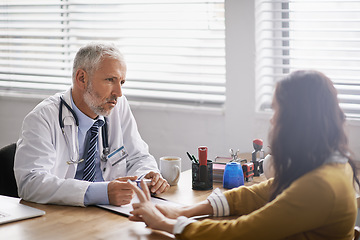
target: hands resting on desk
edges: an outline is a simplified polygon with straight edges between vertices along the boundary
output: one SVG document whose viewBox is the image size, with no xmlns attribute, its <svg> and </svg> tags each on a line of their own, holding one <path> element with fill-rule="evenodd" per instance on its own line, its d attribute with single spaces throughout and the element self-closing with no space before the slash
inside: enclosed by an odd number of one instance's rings
<svg viewBox="0 0 360 240">
<path fill-rule="evenodd" d="M 130 203 L 133 197 L 134 193 L 133 189 L 131 187 L 132 185 L 127 180 L 134 181 L 137 179 L 137 176 L 132 176 L 130 177 L 121 177 L 116 179 L 112 181 L 108 184 L 108 194 L 109 204 L 117 206 L 125 205 Z M 152 172 L 152 171 L 143 177 L 152 180 L 149 187 L 146 186 L 146 188 L 149 192 L 149 188 L 152 193 L 158 193 L 156 194 L 162 193 L 168 190 L 170 186 L 165 179 L 161 177 L 160 173 Z"/>
<path fill-rule="evenodd" d="M 154 205 L 150 199 L 151 197 L 149 189 L 146 186 L 145 182 L 141 181 L 141 186 L 142 190 L 133 183 L 129 181 L 132 189 L 137 195 L 139 199 L 140 203 L 134 203 L 133 206 L 134 211 L 130 212 L 134 216 L 130 216 L 128 220 L 135 221 L 141 221 L 146 223 L 148 227 L 153 229 L 165 231 L 171 233 L 173 233 L 174 226 L 176 222 L 176 218 L 180 216 L 184 216 L 189 217 L 203 215 L 213 215 L 213 210 L 209 202 L 206 200 L 192 206 L 176 207 L 172 206 Z"/>
</svg>

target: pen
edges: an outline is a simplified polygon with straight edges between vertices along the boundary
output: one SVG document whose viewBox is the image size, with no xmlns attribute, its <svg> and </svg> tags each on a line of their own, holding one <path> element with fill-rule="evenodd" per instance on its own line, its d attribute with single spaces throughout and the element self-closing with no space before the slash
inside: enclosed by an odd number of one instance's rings
<svg viewBox="0 0 360 240">
<path fill-rule="evenodd" d="M 152 180 L 150 179 L 144 179 L 146 178 L 143 179 L 138 179 L 133 182 L 137 182 L 135 183 L 139 184 L 141 183 L 141 180 L 142 180 L 146 183 L 151 183 Z"/>
<path fill-rule="evenodd" d="M 195 163 L 195 162 L 189 152 L 185 152 L 187 153 L 187 155 L 192 162 Z"/>
<path fill-rule="evenodd" d="M 141 179 L 133 180 L 128 179 L 128 182 L 135 182 L 137 186 L 141 189 L 142 189 L 140 184 L 141 182 L 141 180 L 142 180 L 147 184 L 145 185 L 150 186 L 152 180 L 151 179 L 147 179 L 143 178 L 145 179 Z"/>
<path fill-rule="evenodd" d="M 192 157 L 196 164 L 197 162 L 198 164 L 198 161 L 193 154 Z"/>
</svg>

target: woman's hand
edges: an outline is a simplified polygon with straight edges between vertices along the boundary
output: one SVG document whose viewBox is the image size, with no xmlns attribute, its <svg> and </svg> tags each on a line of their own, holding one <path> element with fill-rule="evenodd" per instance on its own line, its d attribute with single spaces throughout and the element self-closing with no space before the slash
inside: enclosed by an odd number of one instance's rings
<svg viewBox="0 0 360 240">
<path fill-rule="evenodd" d="M 163 205 L 155 205 L 156 208 L 166 217 L 171 219 L 175 219 L 179 217 L 180 216 L 184 216 L 183 209 L 182 207 L 169 206 Z"/>
<path fill-rule="evenodd" d="M 131 185 L 132 190 L 137 194 L 140 203 L 134 203 L 133 208 L 134 210 L 130 213 L 134 215 L 129 217 L 129 220 L 134 221 L 142 221 L 146 223 L 148 227 L 153 229 L 166 231 L 172 234 L 176 220 L 170 219 L 164 216 L 160 211 L 151 201 L 150 192 L 144 181 L 141 181 L 141 186 L 142 190 L 130 181 L 129 182 Z"/>
</svg>

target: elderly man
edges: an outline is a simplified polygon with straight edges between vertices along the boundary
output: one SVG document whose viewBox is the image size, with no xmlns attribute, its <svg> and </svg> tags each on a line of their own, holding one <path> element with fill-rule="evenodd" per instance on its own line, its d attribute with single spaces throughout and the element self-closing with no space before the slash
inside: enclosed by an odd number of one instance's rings
<svg viewBox="0 0 360 240">
<path fill-rule="evenodd" d="M 81 48 L 77 53 L 74 60 L 72 86 L 68 91 L 56 94 L 44 100 L 29 113 L 24 120 L 20 137 L 17 143 L 14 168 L 20 197 L 26 200 L 41 203 L 48 203 L 81 206 L 100 204 L 124 205 L 130 203 L 134 194 L 127 180 L 135 180 L 144 178 L 151 179 L 149 190 L 154 193 L 161 193 L 168 189 L 169 185 L 160 174 L 154 157 L 149 154 L 147 145 L 141 138 L 126 98 L 122 94 L 122 86 L 125 82 L 126 76 L 126 65 L 123 57 L 119 50 L 112 44 L 104 44 L 92 43 Z"/>
</svg>

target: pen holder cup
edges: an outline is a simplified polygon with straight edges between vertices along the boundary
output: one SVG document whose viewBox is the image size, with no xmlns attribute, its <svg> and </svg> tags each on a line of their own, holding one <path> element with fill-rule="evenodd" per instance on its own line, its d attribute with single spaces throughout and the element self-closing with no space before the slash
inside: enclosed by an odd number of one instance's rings
<svg viewBox="0 0 360 240">
<path fill-rule="evenodd" d="M 207 166 L 200 166 L 199 163 L 192 163 L 192 189 L 195 190 L 209 190 L 213 189 L 213 163 L 211 160 L 207 160 Z"/>
</svg>

